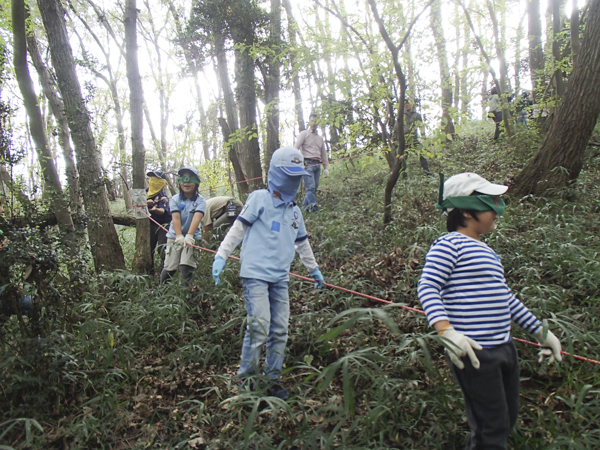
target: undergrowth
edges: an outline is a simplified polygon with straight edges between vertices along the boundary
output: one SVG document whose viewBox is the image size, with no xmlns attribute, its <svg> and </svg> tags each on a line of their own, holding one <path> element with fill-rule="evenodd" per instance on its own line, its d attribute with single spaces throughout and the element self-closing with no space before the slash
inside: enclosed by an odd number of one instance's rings
<svg viewBox="0 0 600 450">
<path fill-rule="evenodd" d="M 87 448 L 296 449 L 360 448 L 461 449 L 468 431 L 461 394 L 423 315 L 407 311 L 401 305 L 419 307 L 415 290 L 426 252 L 434 239 L 445 232 L 444 220 L 434 208 L 439 179 L 422 174 L 416 156 L 409 157 L 408 179 L 399 181 L 394 194 L 393 223 L 382 227 L 383 187 L 387 177 L 386 161 L 377 156 L 364 156 L 353 161 L 332 164 L 332 177 L 322 180 L 319 213 L 305 216 L 312 246 L 327 282 L 393 302 L 391 306 L 331 288 L 317 293 L 309 282 L 290 280 L 290 334 L 282 379 L 292 396 L 285 402 L 242 389 L 233 379 L 238 367 L 245 315 L 237 262 L 229 261 L 220 286 L 214 287 L 210 273 L 212 254 L 202 254 L 192 290 L 175 283 L 157 288 L 157 279 L 124 272 L 104 274 L 88 282 L 83 299 L 72 306 L 69 322 L 34 338 L 21 338 L 15 316 L 3 325 L 4 353 L 0 362 L 1 392 L 0 448 L 69 449 Z M 600 335 L 600 157 L 591 155 L 575 185 L 553 198 L 508 198 L 508 209 L 486 241 L 501 256 L 511 288 L 537 316 L 547 320 L 567 351 L 598 360 Z M 535 348 L 519 344 L 522 384 L 520 417 L 510 443 L 516 449 L 580 449 L 600 447 L 598 366 L 568 357 L 559 365 L 538 365 Z M 472 170 L 497 183 L 509 182 L 531 155 L 531 149 L 513 150 L 502 143 L 494 144 L 477 128 L 458 139 L 430 163 L 434 172 L 442 171 L 447 175 Z M 304 267 L 296 260 L 291 271 L 306 276 Z M 517 326 L 513 335 L 528 338 Z"/>
</svg>

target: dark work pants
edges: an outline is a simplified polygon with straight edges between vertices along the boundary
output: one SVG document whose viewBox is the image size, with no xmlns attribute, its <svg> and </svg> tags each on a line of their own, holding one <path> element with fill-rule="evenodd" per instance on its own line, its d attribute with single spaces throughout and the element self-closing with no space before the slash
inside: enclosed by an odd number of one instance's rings
<svg viewBox="0 0 600 450">
<path fill-rule="evenodd" d="M 467 418 L 471 431 L 465 446 L 465 450 L 507 450 L 507 439 L 516 423 L 519 407 L 519 372 L 517 352 L 513 341 L 496 347 L 474 352 L 480 362 L 480 369 L 475 369 L 467 356 L 461 358 L 466 367 L 461 370 L 453 364 L 446 353 L 446 358 L 457 381 L 462 391 L 465 402 Z"/>
<path fill-rule="evenodd" d="M 152 268 L 154 268 L 154 259 L 155 249 L 161 261 L 161 269 L 163 264 L 166 244 L 167 244 L 167 233 L 154 222 L 150 221 L 150 247 L 151 245 L 150 253 L 151 251 Z M 163 227 L 167 228 L 169 224 L 162 224 Z"/>
<path fill-rule="evenodd" d="M 497 140 L 502 132 L 501 125 L 503 118 L 502 111 L 496 111 L 491 113 L 494 115 L 493 119 L 495 123 L 495 129 L 494 140 Z"/>
<path fill-rule="evenodd" d="M 407 145 L 406 148 L 406 157 L 402 163 L 402 167 L 401 169 L 403 178 L 406 179 L 408 175 L 406 171 L 407 167 L 407 159 L 410 154 L 411 150 L 414 148 L 413 145 Z M 427 159 L 422 155 L 419 155 L 420 163 L 421 167 L 425 173 L 425 174 L 430 175 L 431 175 Z"/>
</svg>

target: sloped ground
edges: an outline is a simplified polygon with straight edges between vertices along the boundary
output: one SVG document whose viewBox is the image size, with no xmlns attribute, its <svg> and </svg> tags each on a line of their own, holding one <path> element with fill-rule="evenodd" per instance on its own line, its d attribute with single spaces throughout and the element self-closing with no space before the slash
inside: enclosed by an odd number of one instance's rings
<svg viewBox="0 0 600 450">
<path fill-rule="evenodd" d="M 108 274 L 89 284 L 85 303 L 75 306 L 76 325 L 62 328 L 41 340 L 24 342 L 10 341 L 0 366 L 2 423 L 0 443 L 18 448 L 59 449 L 92 448 L 300 449 L 357 448 L 450 449 L 461 447 L 468 431 L 461 396 L 423 316 L 336 290 L 314 291 L 310 282 L 290 281 L 291 311 L 290 334 L 283 384 L 292 392 L 288 403 L 241 389 L 233 379 L 238 365 L 245 316 L 237 263 L 229 260 L 221 287 L 215 287 L 209 274 L 213 255 L 203 254 L 193 292 L 173 284 L 167 289 L 157 289 L 155 280 L 126 273 Z M 382 157 L 360 157 L 352 164 L 332 164 L 332 176 L 321 183 L 322 211 L 305 217 L 312 245 L 327 282 L 398 303 L 419 307 L 415 288 L 428 247 L 444 230 L 444 221 L 434 209 L 439 180 L 422 175 L 416 157 L 409 158 L 409 177 L 397 184 L 394 201 L 394 222 L 385 228 L 381 225 L 383 188 L 388 173 Z M 598 359 L 600 258 L 600 156 L 589 159 L 577 184 L 561 193 L 564 199 L 511 199 L 497 230 L 486 239 L 503 260 L 509 285 L 540 319 L 546 317 L 567 351 Z M 522 382 L 521 415 L 510 444 L 519 449 L 600 447 L 598 385 L 599 367 L 568 358 L 559 366 L 539 366 L 534 349 L 519 344 Z M 476 129 L 431 163 L 435 172 L 442 168 L 446 175 L 473 170 L 496 182 L 508 182 L 527 158 L 500 144 L 493 145 Z M 306 276 L 305 268 L 296 260 L 291 271 Z M 15 321 L 5 324 L 5 334 L 16 330 Z M 515 336 L 526 337 L 515 327 Z"/>
</svg>

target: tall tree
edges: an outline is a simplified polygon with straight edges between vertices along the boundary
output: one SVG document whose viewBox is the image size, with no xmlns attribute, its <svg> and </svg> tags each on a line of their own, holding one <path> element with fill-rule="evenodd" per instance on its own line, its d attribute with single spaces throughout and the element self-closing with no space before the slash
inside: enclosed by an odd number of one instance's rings
<svg viewBox="0 0 600 450">
<path fill-rule="evenodd" d="M 583 165 L 584 153 L 600 113 L 600 0 L 590 0 L 586 25 L 581 44 L 581 49 L 570 76 L 567 89 L 556 112 L 556 116 L 541 146 L 534 157 L 515 178 L 512 191 L 520 195 L 533 194 L 540 195 L 546 193 L 549 189 L 566 186 L 578 177 Z"/>
<path fill-rule="evenodd" d="M 52 63 L 56 73 L 57 81 L 63 100 L 77 159 L 77 167 L 82 180 L 81 189 L 84 203 L 88 217 L 88 233 L 96 271 L 125 269 L 124 257 L 111 216 L 106 192 L 104 185 L 99 157 L 91 128 L 89 114 L 84 101 L 76 71 L 65 20 L 65 10 L 59 0 L 38 0 L 38 4 L 48 39 Z"/>
<path fill-rule="evenodd" d="M 70 134 L 62 100 L 58 95 L 55 80 L 43 62 L 36 37 L 32 30 L 27 35 L 27 49 L 37 72 L 44 94 L 48 100 L 52 113 L 56 120 L 58 127 L 58 137 L 60 148 L 61 146 L 71 204 L 71 210 L 78 213 L 82 211 L 82 201 L 79 183 L 79 178 L 73 153 L 73 149 L 71 145 Z"/>
<path fill-rule="evenodd" d="M 430 11 L 431 27 L 435 41 L 440 72 L 441 80 L 441 96 L 442 118 L 442 127 L 446 134 L 453 135 L 455 130 L 453 120 L 450 113 L 452 105 L 453 92 L 452 81 L 450 74 L 446 49 L 446 42 L 442 26 L 441 1 L 437 0 L 432 3 Z"/>
<path fill-rule="evenodd" d="M 25 0 L 12 0 L 13 58 L 15 73 L 22 96 L 26 112 L 29 119 L 31 137 L 33 139 L 44 181 L 44 188 L 62 233 L 71 234 L 74 230 L 74 226 L 69 208 L 63 196 L 59 178 L 45 132 L 45 125 L 34 88 L 33 81 L 30 75 L 27 60 L 27 51 L 25 21 Z"/>
<path fill-rule="evenodd" d="M 133 189 L 143 190 L 145 186 L 145 151 L 143 143 L 143 93 L 138 61 L 137 34 L 137 11 L 136 0 L 126 0 L 124 21 L 125 29 L 126 64 L 130 95 L 130 118 L 131 124 Z M 148 218 L 137 218 L 136 223 L 136 237 L 135 254 L 132 265 L 134 270 L 141 272 L 152 272 L 152 260 L 150 252 L 150 222 Z"/>
<path fill-rule="evenodd" d="M 265 153 L 265 163 L 267 166 L 274 151 L 280 147 L 279 130 L 279 101 L 280 79 L 282 50 L 281 33 L 281 0 L 271 0 L 271 8 L 269 24 L 269 38 L 268 42 L 266 63 L 261 68 L 265 82 L 265 101 L 266 105 L 265 110 L 267 125 L 267 135 Z"/>
<path fill-rule="evenodd" d="M 292 89 L 294 94 L 296 119 L 298 124 L 298 132 L 302 131 L 306 129 L 302 107 L 302 98 L 299 73 L 300 68 L 297 62 L 299 52 L 297 46 L 297 41 L 296 37 L 298 30 L 298 26 L 293 14 L 290 0 L 281 0 L 285 9 L 288 23 L 288 33 L 290 44 L 290 67 L 292 74 Z"/>
<path fill-rule="evenodd" d="M 540 5 L 540 0 L 527 0 L 528 30 L 529 58 L 529 65 L 531 81 L 533 92 L 534 101 L 538 100 L 538 95 L 539 88 L 544 82 L 544 60 L 542 40 L 542 33 Z"/>
<path fill-rule="evenodd" d="M 226 19 L 234 45 L 236 95 L 239 117 L 239 151 L 238 156 L 246 178 L 255 189 L 263 186 L 260 150 L 258 136 L 255 61 L 251 50 L 256 43 L 256 26 L 263 20 L 261 11 L 253 0 L 235 0 Z"/>
</svg>

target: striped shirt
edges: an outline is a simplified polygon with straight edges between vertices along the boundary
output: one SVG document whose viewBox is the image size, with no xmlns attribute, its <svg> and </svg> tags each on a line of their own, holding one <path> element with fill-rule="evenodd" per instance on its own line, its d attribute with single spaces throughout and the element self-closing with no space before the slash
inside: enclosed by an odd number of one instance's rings
<svg viewBox="0 0 600 450">
<path fill-rule="evenodd" d="M 455 329 L 473 339 L 484 347 L 493 347 L 511 341 L 510 328 L 512 320 L 531 334 L 538 330 L 541 324 L 537 319 L 511 292 L 504 277 L 504 269 L 497 254 L 484 243 L 457 232 L 451 232 L 437 239 L 432 245 L 426 256 L 426 261 L 418 286 L 418 296 L 427 316 L 430 326 L 441 320 L 448 320 Z"/>
</svg>

